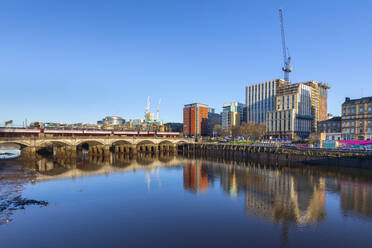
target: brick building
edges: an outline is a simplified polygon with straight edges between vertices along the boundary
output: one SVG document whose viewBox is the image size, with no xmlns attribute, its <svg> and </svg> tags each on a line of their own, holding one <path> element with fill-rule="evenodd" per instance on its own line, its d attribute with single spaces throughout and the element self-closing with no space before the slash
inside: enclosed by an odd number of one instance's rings
<svg viewBox="0 0 372 248">
<path fill-rule="evenodd" d="M 208 105 L 204 104 L 196 103 L 192 103 L 194 104 L 188 104 L 184 106 L 183 113 L 183 131 L 184 135 L 191 136 L 204 136 L 208 135 L 208 115 L 209 109 Z"/>
</svg>

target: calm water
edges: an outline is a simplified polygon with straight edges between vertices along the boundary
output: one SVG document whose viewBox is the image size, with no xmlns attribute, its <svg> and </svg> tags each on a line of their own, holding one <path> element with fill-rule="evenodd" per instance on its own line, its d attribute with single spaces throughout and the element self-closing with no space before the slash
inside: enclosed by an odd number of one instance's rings
<svg viewBox="0 0 372 248">
<path fill-rule="evenodd" d="M 372 177 L 370 171 L 299 168 L 274 168 L 268 165 L 248 163 L 240 165 L 188 159 L 173 156 L 168 154 L 157 158 L 147 155 L 134 158 L 121 156 L 106 158 L 91 158 L 75 161 L 66 159 L 54 160 L 43 159 L 36 161 L 21 159 L 13 161 L 7 166 L 2 161 L 1 192 L 3 201 L 17 194 L 25 198 L 48 201 L 49 205 L 45 207 L 35 206 L 26 206 L 24 210 L 7 209 L 0 213 L 0 247 L 270 247 L 372 247 Z M 19 166 L 38 171 L 37 177 L 7 178 L 8 169 Z"/>
</svg>

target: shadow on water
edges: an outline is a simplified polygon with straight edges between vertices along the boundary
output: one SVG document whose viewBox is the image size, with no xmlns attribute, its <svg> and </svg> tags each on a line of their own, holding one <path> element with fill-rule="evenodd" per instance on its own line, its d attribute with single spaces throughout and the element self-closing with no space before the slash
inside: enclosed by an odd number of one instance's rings
<svg viewBox="0 0 372 248">
<path fill-rule="evenodd" d="M 186 157 L 171 153 L 140 153 L 136 155 L 112 153 L 108 156 L 97 156 L 81 155 L 76 158 L 45 157 L 37 156 L 33 160 L 21 157 L 1 166 L 1 203 L 20 195 L 22 191 L 22 185 L 40 181 L 80 177 L 103 174 L 120 173 L 143 169 L 148 170 L 160 167 L 182 167 L 183 189 L 194 194 L 201 194 L 217 184 L 226 195 L 233 197 L 244 197 L 244 208 L 247 215 L 257 217 L 281 225 L 283 246 L 287 243 L 291 225 L 303 226 L 310 225 L 325 221 L 327 217 L 326 202 L 327 192 L 339 195 L 341 211 L 343 215 L 370 221 L 372 220 L 372 170 L 368 170 L 319 166 L 309 166 L 292 163 L 290 167 L 249 161 L 235 161 L 231 159 L 207 157 Z M 0 212 L 2 224 L 6 222 L 14 209 L 9 207 L 5 210 Z M 18 176 L 14 177 L 11 170 L 16 171 Z"/>
</svg>

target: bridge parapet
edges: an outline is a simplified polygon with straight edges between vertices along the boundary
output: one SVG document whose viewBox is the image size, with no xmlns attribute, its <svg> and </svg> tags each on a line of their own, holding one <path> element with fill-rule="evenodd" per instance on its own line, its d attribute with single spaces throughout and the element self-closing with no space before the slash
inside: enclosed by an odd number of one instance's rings
<svg viewBox="0 0 372 248">
<path fill-rule="evenodd" d="M 157 146 L 166 145 L 176 145 L 182 143 L 194 143 L 194 139 L 179 137 L 166 137 L 162 138 L 156 137 L 134 137 L 112 136 L 62 136 L 58 137 L 0 137 L 0 145 L 11 144 L 16 144 L 21 146 L 21 148 L 27 147 L 40 148 L 52 145 L 55 146 L 70 146 L 75 147 L 87 143 L 93 145 L 98 145 L 108 147 L 115 145 L 119 145 L 126 144 L 135 146 L 148 144 Z"/>
</svg>

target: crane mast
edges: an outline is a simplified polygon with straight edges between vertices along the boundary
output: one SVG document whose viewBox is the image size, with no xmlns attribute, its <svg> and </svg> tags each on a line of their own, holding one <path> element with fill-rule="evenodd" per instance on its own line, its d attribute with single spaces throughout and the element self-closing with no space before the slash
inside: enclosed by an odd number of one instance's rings
<svg viewBox="0 0 372 248">
<path fill-rule="evenodd" d="M 160 98 L 158 102 L 158 105 L 156 111 L 156 120 L 159 121 L 160 121 L 159 114 L 159 109 L 162 99 Z"/>
<path fill-rule="evenodd" d="M 147 103 L 145 111 L 145 114 L 148 114 L 150 111 L 150 106 L 151 102 L 150 97 L 149 95 L 147 98 Z"/>
<path fill-rule="evenodd" d="M 287 53 L 288 47 L 287 49 L 285 38 L 285 34 L 283 20 L 283 11 L 280 7 L 279 12 L 280 21 L 281 33 L 282 43 L 283 55 L 283 59 L 284 65 L 282 68 L 282 69 L 284 73 L 284 79 L 285 81 L 289 81 L 289 72 L 293 71 L 292 70 L 292 66 L 291 68 L 290 65 L 291 58 Z"/>
</svg>

